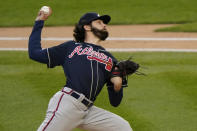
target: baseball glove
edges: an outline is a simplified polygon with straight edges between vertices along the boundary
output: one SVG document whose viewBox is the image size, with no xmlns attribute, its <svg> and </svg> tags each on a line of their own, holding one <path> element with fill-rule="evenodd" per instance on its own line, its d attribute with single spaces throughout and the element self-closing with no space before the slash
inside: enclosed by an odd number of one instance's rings
<svg viewBox="0 0 197 131">
<path fill-rule="evenodd" d="M 140 65 L 139 64 L 134 62 L 133 60 L 132 62 L 130 57 L 128 60 L 121 61 L 114 66 L 112 71 L 111 74 L 111 78 L 114 77 L 122 77 L 122 87 L 128 87 L 128 76 L 129 76 L 135 73 L 135 74 L 140 75 L 147 75 L 143 73 L 138 71 L 138 70 L 140 67 Z M 107 87 L 113 87 L 113 84 L 109 81 L 108 80 Z"/>
<path fill-rule="evenodd" d="M 137 70 L 139 69 L 140 65 L 136 63 L 135 62 L 130 60 L 132 58 L 130 58 L 127 60 L 121 61 L 118 63 L 117 64 L 112 72 L 112 77 L 118 76 L 123 78 L 133 74 L 133 73 L 137 73 L 138 72 Z"/>
</svg>

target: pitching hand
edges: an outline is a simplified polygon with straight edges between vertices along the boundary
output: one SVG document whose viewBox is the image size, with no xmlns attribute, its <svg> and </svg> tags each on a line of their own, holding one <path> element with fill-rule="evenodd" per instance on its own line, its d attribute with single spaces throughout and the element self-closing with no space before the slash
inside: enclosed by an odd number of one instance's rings
<svg viewBox="0 0 197 131">
<path fill-rule="evenodd" d="M 45 12 L 41 10 L 38 12 L 38 16 L 36 17 L 36 21 L 43 20 L 47 20 L 50 15 L 51 17 L 52 11 L 52 10 L 49 6 L 49 12 Z"/>
</svg>

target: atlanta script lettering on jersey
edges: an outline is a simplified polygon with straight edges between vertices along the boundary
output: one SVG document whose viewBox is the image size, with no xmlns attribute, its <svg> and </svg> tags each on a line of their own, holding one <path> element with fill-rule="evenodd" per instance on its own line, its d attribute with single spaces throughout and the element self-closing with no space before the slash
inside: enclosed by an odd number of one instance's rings
<svg viewBox="0 0 197 131">
<path fill-rule="evenodd" d="M 94 60 L 100 63 L 105 64 L 105 68 L 107 71 L 111 71 L 111 70 L 113 66 L 112 58 L 107 56 L 103 53 L 98 52 L 93 50 L 93 48 L 91 47 L 87 47 L 83 49 L 82 50 L 82 46 L 77 46 L 69 56 L 69 58 L 72 58 L 75 54 L 80 55 L 87 55 L 87 59 L 90 60 Z"/>
</svg>

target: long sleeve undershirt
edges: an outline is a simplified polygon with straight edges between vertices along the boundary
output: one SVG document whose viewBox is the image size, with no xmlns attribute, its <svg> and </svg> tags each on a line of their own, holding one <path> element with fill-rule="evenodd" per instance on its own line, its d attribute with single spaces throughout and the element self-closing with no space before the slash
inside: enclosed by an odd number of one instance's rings
<svg viewBox="0 0 197 131">
<path fill-rule="evenodd" d="M 44 21 L 35 21 L 35 23 L 31 34 L 29 38 L 28 50 L 29 56 L 32 59 L 41 63 L 43 63 L 47 64 L 49 60 L 48 61 L 48 56 L 47 49 L 42 49 L 41 44 L 41 32 L 44 25 Z"/>
</svg>

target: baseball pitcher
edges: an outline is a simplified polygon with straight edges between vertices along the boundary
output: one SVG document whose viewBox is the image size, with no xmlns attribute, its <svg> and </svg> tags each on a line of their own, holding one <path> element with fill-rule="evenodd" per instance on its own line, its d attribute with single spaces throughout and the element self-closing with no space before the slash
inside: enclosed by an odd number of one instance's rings
<svg viewBox="0 0 197 131">
<path fill-rule="evenodd" d="M 126 120 L 115 114 L 95 106 L 94 102 L 105 84 L 107 84 L 107 88 L 111 105 L 117 107 L 121 102 L 123 95 L 123 87 L 128 85 L 126 77 L 136 72 L 139 67 L 139 65 L 129 60 L 119 62 L 107 51 L 103 47 L 99 45 L 99 41 L 104 41 L 108 36 L 107 25 L 112 18 L 108 15 L 104 15 L 100 16 L 99 14 L 90 12 L 83 15 L 79 20 L 74 29 L 74 39 L 53 47 L 44 49 L 41 48 L 41 33 L 45 22 L 52 13 L 51 8 L 48 14 L 41 10 L 38 14 L 31 34 L 29 38 L 28 51 L 30 59 L 46 64 L 48 68 L 53 68 L 57 66 L 62 66 L 66 77 L 67 78 L 65 86 L 53 96 L 50 100 L 44 121 L 42 123 L 38 129 L 38 131 L 70 131 L 75 128 L 79 128 L 90 131 L 133 131 L 130 125 Z"/>
</svg>

